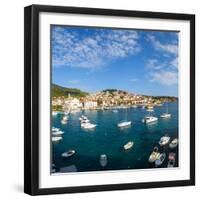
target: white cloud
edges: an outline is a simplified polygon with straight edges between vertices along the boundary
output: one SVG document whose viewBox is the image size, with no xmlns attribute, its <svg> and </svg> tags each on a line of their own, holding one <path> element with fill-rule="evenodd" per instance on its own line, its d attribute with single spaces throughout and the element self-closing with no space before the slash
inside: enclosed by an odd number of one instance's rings
<svg viewBox="0 0 200 200">
<path fill-rule="evenodd" d="M 166 65 L 166 63 L 162 62 L 162 63 L 157 59 L 149 59 L 147 62 L 146 67 L 151 70 L 158 70 L 164 68 Z"/>
<path fill-rule="evenodd" d="M 178 69 L 178 57 L 175 57 L 173 60 L 172 59 L 170 63 L 171 65 L 172 66 L 177 69 Z"/>
<path fill-rule="evenodd" d="M 157 71 L 152 73 L 151 74 L 151 80 L 149 81 L 154 82 L 156 82 L 161 84 L 164 85 L 170 86 L 178 83 L 178 77 L 177 72 L 169 71 Z"/>
<path fill-rule="evenodd" d="M 130 30 L 124 30 L 98 29 L 93 29 L 92 34 L 85 34 L 84 36 L 79 33 L 75 31 L 71 31 L 70 28 L 54 27 L 52 34 L 52 60 L 53 66 L 67 66 L 74 67 L 95 69 L 102 66 L 106 65 L 110 60 L 126 57 L 130 55 L 134 55 L 140 51 L 140 46 L 138 43 L 138 35 L 136 31 Z"/>
<path fill-rule="evenodd" d="M 156 37 L 152 35 L 148 35 L 148 38 L 152 43 L 155 49 L 159 51 L 163 51 L 163 52 L 175 55 L 177 55 L 178 51 L 178 44 L 176 43 L 174 43 L 174 40 L 172 43 L 168 43 L 164 44 L 160 42 L 160 41 L 155 38 Z"/>
</svg>

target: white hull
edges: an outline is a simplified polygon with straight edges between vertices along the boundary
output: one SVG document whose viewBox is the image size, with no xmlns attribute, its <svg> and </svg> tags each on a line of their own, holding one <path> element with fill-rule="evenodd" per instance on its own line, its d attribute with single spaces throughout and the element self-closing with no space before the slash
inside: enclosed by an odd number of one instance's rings
<svg viewBox="0 0 200 200">
<path fill-rule="evenodd" d="M 169 145 L 170 148 L 172 149 L 177 147 L 178 143 L 178 139 L 177 138 L 173 140 L 172 141 Z"/>
<path fill-rule="evenodd" d="M 154 122 L 155 122 L 159 119 L 157 117 L 149 116 L 151 117 L 147 117 L 143 119 L 144 123 L 148 124 Z"/>
<path fill-rule="evenodd" d="M 135 142 L 132 141 L 128 142 L 128 143 L 124 145 L 124 150 L 128 150 L 132 148 L 134 144 L 134 143 Z"/>
<path fill-rule="evenodd" d="M 52 137 L 52 142 L 56 142 L 62 140 L 62 137 L 60 136 L 56 136 L 58 137 Z"/>
<path fill-rule="evenodd" d="M 75 150 L 70 150 L 70 151 L 62 153 L 61 156 L 67 158 L 73 156 L 75 154 Z"/>
<path fill-rule="evenodd" d="M 167 145 L 170 141 L 170 137 L 168 136 L 165 136 L 161 137 L 161 138 L 159 142 L 159 145 L 162 146 Z"/>
<path fill-rule="evenodd" d="M 81 128 L 82 127 L 86 129 L 92 129 L 96 127 L 96 125 L 94 124 L 88 123 L 84 123 L 86 124 L 81 124 Z"/>
<path fill-rule="evenodd" d="M 67 120 L 61 120 L 62 125 L 63 124 L 67 124 Z"/>
<path fill-rule="evenodd" d="M 163 118 L 170 118 L 171 116 L 171 114 L 167 113 L 162 114 L 160 117 Z"/>
<path fill-rule="evenodd" d="M 118 124 L 118 127 L 123 128 L 121 127 L 126 127 L 131 125 L 131 121 L 127 122 L 122 122 Z"/>
<path fill-rule="evenodd" d="M 53 135 L 57 136 L 55 135 L 61 135 L 65 133 L 62 131 L 55 131 L 57 132 L 52 132 L 52 136 Z"/>
<path fill-rule="evenodd" d="M 55 131 L 56 132 L 60 130 L 59 128 L 52 127 L 52 131 Z"/>
<path fill-rule="evenodd" d="M 59 112 L 53 111 L 52 114 L 52 116 L 56 116 L 58 113 Z"/>
<path fill-rule="evenodd" d="M 104 154 L 103 153 L 100 157 L 100 164 L 103 168 L 104 167 L 107 165 L 107 156 Z"/>
</svg>

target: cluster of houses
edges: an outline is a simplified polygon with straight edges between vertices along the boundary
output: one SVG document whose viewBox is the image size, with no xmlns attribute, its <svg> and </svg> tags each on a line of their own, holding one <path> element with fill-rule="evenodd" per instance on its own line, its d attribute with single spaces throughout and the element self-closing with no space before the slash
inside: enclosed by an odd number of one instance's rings
<svg viewBox="0 0 200 200">
<path fill-rule="evenodd" d="M 152 98 L 125 92 L 123 91 L 113 91 L 111 92 L 107 91 L 103 91 L 101 92 L 95 93 L 88 95 L 85 97 L 80 97 L 80 98 L 68 96 L 69 97 L 61 97 L 63 96 L 57 97 L 53 97 L 52 101 L 52 105 L 55 106 L 62 106 L 62 109 L 68 111 L 86 110 L 91 109 L 102 109 L 110 107 L 125 106 L 143 105 L 152 104 Z"/>
</svg>

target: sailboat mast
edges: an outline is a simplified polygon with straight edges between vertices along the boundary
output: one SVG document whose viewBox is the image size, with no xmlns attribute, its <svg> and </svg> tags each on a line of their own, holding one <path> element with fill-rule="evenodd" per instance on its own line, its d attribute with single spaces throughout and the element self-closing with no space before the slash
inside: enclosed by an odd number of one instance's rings
<svg viewBox="0 0 200 200">
<path fill-rule="evenodd" d="M 167 115 L 168 113 L 168 99 L 167 101 Z"/>
</svg>

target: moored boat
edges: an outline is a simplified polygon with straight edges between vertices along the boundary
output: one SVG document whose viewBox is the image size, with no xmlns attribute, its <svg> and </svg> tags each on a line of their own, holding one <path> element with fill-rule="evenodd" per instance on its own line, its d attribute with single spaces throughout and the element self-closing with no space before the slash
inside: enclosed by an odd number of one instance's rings
<svg viewBox="0 0 200 200">
<path fill-rule="evenodd" d="M 52 111 L 52 116 L 55 116 L 59 113 L 57 111 Z"/>
<path fill-rule="evenodd" d="M 125 127 L 130 126 L 131 125 L 131 121 L 126 121 L 118 123 L 118 127 L 122 128 Z"/>
<path fill-rule="evenodd" d="M 83 127 L 85 129 L 92 129 L 96 127 L 96 124 L 88 123 L 83 123 L 82 125 L 81 123 L 81 127 Z"/>
<path fill-rule="evenodd" d="M 105 154 L 101 154 L 103 155 L 100 155 L 100 161 L 99 161 L 101 166 L 104 167 L 107 165 L 107 156 Z"/>
<path fill-rule="evenodd" d="M 164 113 L 159 117 L 164 118 L 170 118 L 171 116 L 170 112 L 169 114 L 168 111 L 168 101 L 166 104 L 166 113 Z"/>
<path fill-rule="evenodd" d="M 157 147 L 154 147 L 153 151 L 149 157 L 149 162 L 152 163 L 156 161 L 156 158 L 157 160 L 160 155 L 160 152 L 159 152 Z"/>
<path fill-rule="evenodd" d="M 162 165 L 166 157 L 166 153 L 161 153 L 157 159 L 155 161 L 155 166 L 157 167 Z"/>
<path fill-rule="evenodd" d="M 61 123 L 63 124 L 67 124 L 67 120 L 63 120 L 62 118 Z"/>
<path fill-rule="evenodd" d="M 52 135 L 60 135 L 64 134 L 64 131 L 54 131 L 53 130 Z"/>
<path fill-rule="evenodd" d="M 168 160 L 168 165 L 167 166 L 168 168 L 176 166 L 175 165 L 175 153 L 171 153 L 173 152 L 169 153 Z"/>
<path fill-rule="evenodd" d="M 59 128 L 53 127 L 52 126 L 52 131 L 54 131 L 55 132 L 61 130 Z"/>
<path fill-rule="evenodd" d="M 128 150 L 132 148 L 134 144 L 134 142 L 133 141 L 129 141 L 128 143 L 123 146 L 124 150 Z"/>
<path fill-rule="evenodd" d="M 167 145 L 170 141 L 170 137 L 166 135 L 166 136 L 161 137 L 159 143 L 160 147 L 161 146 Z"/>
<path fill-rule="evenodd" d="M 170 148 L 172 149 L 177 147 L 178 143 L 178 139 L 176 138 L 174 139 L 173 139 L 171 143 L 169 145 Z"/>
<path fill-rule="evenodd" d="M 170 118 L 171 116 L 171 114 L 169 113 L 164 113 L 159 117 L 164 118 Z"/>
<path fill-rule="evenodd" d="M 68 150 L 68 151 L 61 154 L 61 156 L 67 158 L 73 156 L 75 154 L 75 150 L 70 150 L 72 149 Z"/>
<path fill-rule="evenodd" d="M 143 120 L 144 123 L 148 124 L 154 122 L 155 122 L 159 119 L 157 117 L 151 116 L 145 116 Z"/>
<path fill-rule="evenodd" d="M 62 140 L 62 137 L 60 136 L 53 136 L 52 138 L 52 142 L 56 142 Z"/>
</svg>

